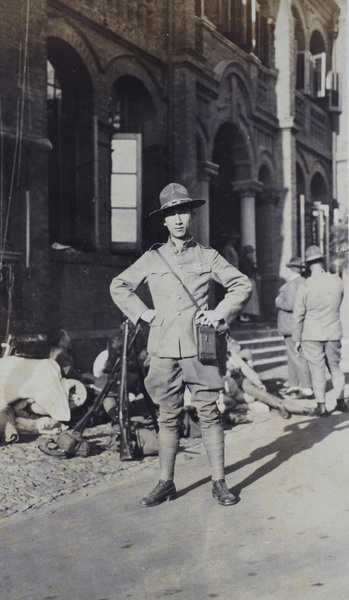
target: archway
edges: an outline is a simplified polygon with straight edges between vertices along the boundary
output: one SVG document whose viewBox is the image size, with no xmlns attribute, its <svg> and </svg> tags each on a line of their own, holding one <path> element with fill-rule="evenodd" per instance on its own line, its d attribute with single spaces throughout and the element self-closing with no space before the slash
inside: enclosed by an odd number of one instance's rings
<svg viewBox="0 0 349 600">
<path fill-rule="evenodd" d="M 210 244 L 219 250 L 221 248 L 223 236 L 234 229 L 241 234 L 241 215 L 239 194 L 233 188 L 233 182 L 250 180 L 250 165 L 248 151 L 244 138 L 236 125 L 231 123 L 225 123 L 220 126 L 214 140 L 212 162 L 218 165 L 218 175 L 211 185 L 210 194 Z"/>
<path fill-rule="evenodd" d="M 93 90 L 89 74 L 80 56 L 70 45 L 58 38 L 49 38 L 47 48 L 47 111 L 48 137 L 52 145 L 48 160 L 49 222 L 49 243 L 56 242 L 71 245 L 79 249 L 90 249 L 93 244 L 94 218 L 93 197 L 94 193 L 93 180 Z"/>
<path fill-rule="evenodd" d="M 158 198 L 164 182 L 164 171 L 160 141 L 159 122 L 158 115 L 152 97 L 143 82 L 131 75 L 123 75 L 116 80 L 112 87 L 111 92 L 110 114 L 115 134 L 114 138 L 121 134 L 137 134 L 140 145 L 141 164 L 136 175 L 141 181 L 139 197 L 139 214 L 143 215 L 140 226 L 141 238 L 138 242 L 137 247 L 147 248 L 155 242 L 164 238 L 163 228 L 158 220 L 149 221 L 147 215 L 158 208 Z"/>
</svg>

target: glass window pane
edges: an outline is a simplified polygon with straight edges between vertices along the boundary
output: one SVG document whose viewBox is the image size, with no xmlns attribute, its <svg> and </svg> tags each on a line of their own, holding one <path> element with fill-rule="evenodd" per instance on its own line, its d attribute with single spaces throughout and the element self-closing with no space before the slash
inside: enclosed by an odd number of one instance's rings
<svg viewBox="0 0 349 600">
<path fill-rule="evenodd" d="M 137 205 L 137 175 L 117 175 L 113 174 L 111 178 L 111 204 L 112 208 L 125 208 L 123 207 L 135 208 Z"/>
<path fill-rule="evenodd" d="M 128 243 L 136 243 L 137 239 L 137 213 L 136 209 L 113 209 L 111 217 L 111 242 Z"/>
<path fill-rule="evenodd" d="M 112 139 L 112 173 L 135 173 L 137 169 L 137 141 L 133 139 Z"/>
</svg>

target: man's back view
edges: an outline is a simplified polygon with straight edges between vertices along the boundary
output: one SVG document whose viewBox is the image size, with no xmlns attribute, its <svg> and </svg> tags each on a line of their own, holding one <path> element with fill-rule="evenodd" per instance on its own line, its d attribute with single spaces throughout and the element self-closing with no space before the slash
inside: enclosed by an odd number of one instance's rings
<svg viewBox="0 0 349 600">
<path fill-rule="evenodd" d="M 301 346 L 303 354 L 308 362 L 311 374 L 314 392 L 318 406 L 317 413 L 321 416 L 327 415 L 325 404 L 326 382 L 326 365 L 329 368 L 337 400 L 336 410 L 346 411 L 347 407 L 344 401 L 344 387 L 345 379 L 340 367 L 342 328 L 340 317 L 340 308 L 343 298 L 344 288 L 341 280 L 338 276 L 326 272 L 323 266 L 323 256 L 318 246 L 310 246 L 306 252 L 306 261 L 312 274 L 298 289 L 295 302 L 293 336 L 297 349 Z"/>
</svg>

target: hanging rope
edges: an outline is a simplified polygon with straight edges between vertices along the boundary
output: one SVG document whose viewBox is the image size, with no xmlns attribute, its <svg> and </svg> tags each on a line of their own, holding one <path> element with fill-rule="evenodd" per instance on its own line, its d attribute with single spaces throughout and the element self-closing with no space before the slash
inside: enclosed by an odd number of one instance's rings
<svg viewBox="0 0 349 600">
<path fill-rule="evenodd" d="M 25 39 L 22 78 L 19 77 L 19 84 L 21 88 L 21 95 L 17 101 L 16 138 L 9 193 L 7 207 L 4 231 L 2 237 L 2 244 L 0 252 L 0 272 L 2 269 L 6 243 L 7 239 L 9 221 L 11 210 L 16 171 L 17 169 L 17 178 L 16 182 L 17 188 L 19 187 L 23 140 L 25 100 L 28 64 L 29 17 L 30 13 L 30 0 L 27 0 Z"/>
<path fill-rule="evenodd" d="M 8 270 L 8 275 L 7 288 L 8 298 L 7 317 L 6 328 L 5 339 L 7 340 L 9 336 L 10 327 L 12 314 L 13 304 L 13 299 L 14 283 L 15 279 L 13 270 L 12 265 L 9 265 Z"/>
<path fill-rule="evenodd" d="M 4 185 L 4 142 L 3 129 L 2 106 L 2 99 L 0 95 L 0 252 L 2 248 L 3 223 L 4 199 L 3 191 Z M 0 272 L 0 281 L 1 279 L 1 270 Z"/>
<path fill-rule="evenodd" d="M 0 184 L 0 209 L 1 213 L 0 218 L 0 278 L 2 281 L 2 271 L 12 202 L 16 171 L 17 169 L 17 177 L 16 181 L 17 189 L 19 188 L 22 153 L 24 122 L 24 113 L 26 89 L 27 83 L 29 89 L 29 81 L 26 80 L 29 76 L 28 69 L 28 50 L 29 28 L 30 0 L 27 0 L 25 36 L 25 42 L 22 73 L 21 78 L 21 68 L 19 68 L 19 79 L 18 84 L 21 89 L 21 94 L 17 100 L 16 121 L 16 132 L 14 153 L 7 206 L 6 216 L 4 230 L 3 226 L 4 202 L 4 151 L 3 130 L 2 107 L 0 101 L 0 157 L 1 161 Z M 8 299 L 6 327 L 6 339 L 9 339 L 9 335 L 13 308 L 13 296 L 15 279 L 13 267 L 10 263 L 8 266 L 8 277 L 6 283 Z M 19 60 L 21 61 L 22 52 L 20 43 L 19 50 Z"/>
</svg>

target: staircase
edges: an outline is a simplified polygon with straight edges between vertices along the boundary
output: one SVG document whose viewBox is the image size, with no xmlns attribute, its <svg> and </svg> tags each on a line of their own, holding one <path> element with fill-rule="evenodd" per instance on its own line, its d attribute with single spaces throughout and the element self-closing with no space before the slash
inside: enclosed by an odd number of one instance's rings
<svg viewBox="0 0 349 600">
<path fill-rule="evenodd" d="M 233 328 L 231 328 L 230 334 L 240 345 L 242 349 L 250 349 L 253 359 L 253 368 L 258 372 L 267 370 L 287 364 L 286 348 L 283 336 L 279 334 L 277 329 L 270 326 L 261 324 L 245 325 L 241 328 L 234 324 Z"/>
</svg>

